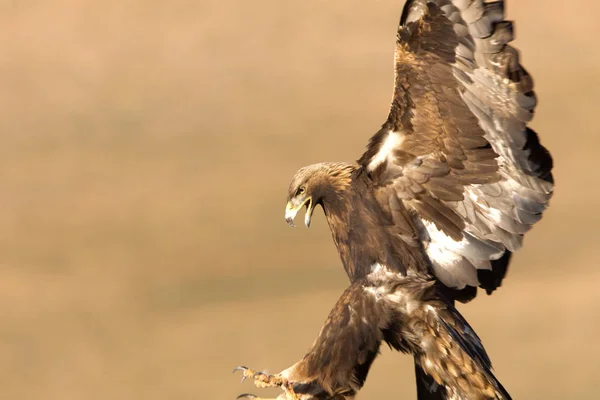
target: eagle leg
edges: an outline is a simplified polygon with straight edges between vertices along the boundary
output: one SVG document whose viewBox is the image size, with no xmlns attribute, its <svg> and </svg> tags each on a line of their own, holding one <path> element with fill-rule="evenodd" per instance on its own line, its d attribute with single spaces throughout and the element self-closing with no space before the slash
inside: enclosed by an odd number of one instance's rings
<svg viewBox="0 0 600 400">
<path fill-rule="evenodd" d="M 233 372 L 242 371 L 242 383 L 245 379 L 250 378 L 254 380 L 254 384 L 259 388 L 275 387 L 279 387 L 283 389 L 286 396 L 286 400 L 300 400 L 298 396 L 294 391 L 292 387 L 294 385 L 285 378 L 280 375 L 273 375 L 260 372 L 256 372 L 251 369 L 244 366 L 237 366 Z M 239 399 L 269 400 L 259 398 L 251 394 L 244 394 L 237 397 Z"/>
</svg>

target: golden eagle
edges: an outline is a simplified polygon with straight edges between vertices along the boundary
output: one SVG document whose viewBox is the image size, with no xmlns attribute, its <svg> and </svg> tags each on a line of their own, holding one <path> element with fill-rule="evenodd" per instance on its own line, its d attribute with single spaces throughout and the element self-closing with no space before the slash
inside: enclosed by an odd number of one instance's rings
<svg viewBox="0 0 600 400">
<path fill-rule="evenodd" d="M 301 168 L 290 183 L 285 218 L 292 225 L 298 210 L 306 206 L 305 222 L 308 227 L 315 207 L 321 205 L 351 284 L 332 310 L 313 346 L 301 360 L 279 374 L 270 375 L 239 367 L 260 386 L 280 386 L 285 390 L 280 399 L 352 399 L 362 386 L 382 342 L 414 356 L 419 398 L 486 399 L 510 399 L 509 395 L 491 372 L 491 363 L 477 335 L 454 307 L 454 300 L 465 302 L 475 297 L 478 286 L 490 293 L 499 286 L 506 272 L 511 253 L 521 247 L 523 236 L 543 215 L 553 191 L 552 160 L 548 151 L 541 145 L 535 132 L 525 125 L 531 120 L 536 102 L 532 80 L 520 64 L 517 51 L 508 44 L 513 38 L 512 23 L 504 20 L 504 2 L 476 0 L 408 0 L 404 7 L 397 35 L 394 94 L 387 120 L 369 142 L 366 151 L 356 163 L 326 162 Z"/>
</svg>

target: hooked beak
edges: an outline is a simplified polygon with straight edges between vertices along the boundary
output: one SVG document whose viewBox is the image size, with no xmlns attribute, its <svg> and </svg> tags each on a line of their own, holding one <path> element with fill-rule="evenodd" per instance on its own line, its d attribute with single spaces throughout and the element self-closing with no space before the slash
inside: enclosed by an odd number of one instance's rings
<svg viewBox="0 0 600 400">
<path fill-rule="evenodd" d="M 310 227 L 311 219 L 313 211 L 313 206 L 311 197 L 308 197 L 304 202 L 299 205 L 295 207 L 290 200 L 286 206 L 285 217 L 286 221 L 290 226 L 295 227 L 294 220 L 299 210 L 306 204 L 305 224 L 307 228 Z"/>
</svg>

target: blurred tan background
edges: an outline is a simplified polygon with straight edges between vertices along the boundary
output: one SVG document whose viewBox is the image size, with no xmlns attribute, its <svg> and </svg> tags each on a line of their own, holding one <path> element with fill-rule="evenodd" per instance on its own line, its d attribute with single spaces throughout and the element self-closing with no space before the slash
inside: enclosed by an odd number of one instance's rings
<svg viewBox="0 0 600 400">
<path fill-rule="evenodd" d="M 239 363 L 276 372 L 300 358 L 313 340 L 330 309 L 347 282 L 321 211 L 316 212 L 312 229 L 290 229 L 282 219 L 288 181 L 298 167 L 317 161 L 357 159 L 386 116 L 391 93 L 394 38 L 403 0 L 177 0 L 169 1 L 1 0 L 0 13 L 0 397 L 4 399 L 232 399 L 239 393 L 258 390 L 230 372 Z M 539 104 L 533 125 L 555 157 L 556 194 L 545 218 L 528 236 L 501 290 L 460 308 L 484 340 L 501 381 L 516 399 L 595 398 L 600 370 L 600 281 L 598 237 L 600 187 L 598 113 L 600 109 L 600 7 L 595 1 L 508 1 L 508 16 L 517 21 L 516 30 L 523 63 L 535 78 Z M 415 398 L 411 359 L 384 348 L 359 398 Z"/>
</svg>

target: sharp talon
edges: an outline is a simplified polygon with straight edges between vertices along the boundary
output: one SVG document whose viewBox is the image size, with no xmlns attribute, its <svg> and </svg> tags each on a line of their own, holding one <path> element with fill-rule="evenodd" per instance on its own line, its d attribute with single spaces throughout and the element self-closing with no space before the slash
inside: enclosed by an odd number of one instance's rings
<svg viewBox="0 0 600 400">
<path fill-rule="evenodd" d="M 235 398 L 237 399 L 235 400 L 248 399 L 254 399 L 258 398 L 257 396 L 252 394 L 246 393 L 245 394 L 241 394 Z"/>
<path fill-rule="evenodd" d="M 244 371 L 248 369 L 247 367 L 243 366 L 239 366 L 235 368 L 234 368 L 232 372 L 233 373 L 235 373 L 237 371 Z"/>
<path fill-rule="evenodd" d="M 245 373 L 248 369 L 247 367 L 243 366 L 239 366 L 235 368 L 234 368 L 232 372 L 233 373 L 237 372 L 238 371 L 242 371 L 244 374 L 242 376 L 240 383 L 243 383 L 247 377 L 245 374 Z"/>
</svg>

